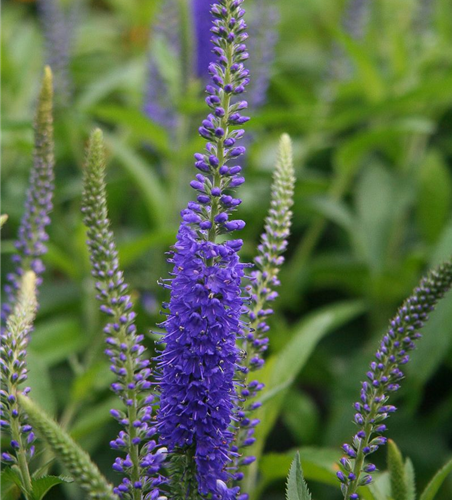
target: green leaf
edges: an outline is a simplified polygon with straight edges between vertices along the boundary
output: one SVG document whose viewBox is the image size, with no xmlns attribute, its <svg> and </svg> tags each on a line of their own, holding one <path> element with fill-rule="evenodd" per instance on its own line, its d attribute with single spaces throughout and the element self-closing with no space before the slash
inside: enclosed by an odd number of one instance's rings
<svg viewBox="0 0 452 500">
<path fill-rule="evenodd" d="M 391 487 L 391 495 L 394 500 L 408 500 L 408 488 L 404 462 L 400 451 L 393 440 L 389 440 L 388 445 L 387 460 L 390 477 Z"/>
<path fill-rule="evenodd" d="M 292 463 L 287 481 L 286 494 L 286 500 L 311 500 L 311 495 L 309 491 L 306 483 L 304 479 L 302 469 L 301 467 L 300 456 L 298 452 L 295 458 Z"/>
<path fill-rule="evenodd" d="M 41 500 L 50 489 L 59 484 L 64 483 L 70 483 L 74 481 L 70 478 L 62 476 L 52 476 L 48 475 L 36 479 L 32 479 L 32 500 Z"/>
<path fill-rule="evenodd" d="M 416 496 L 415 472 L 411 461 L 408 457 L 405 462 L 405 474 L 407 482 L 407 500 L 415 500 Z"/>
<path fill-rule="evenodd" d="M 431 243 L 436 241 L 441 233 L 450 215 L 452 195 L 452 180 L 448 168 L 438 151 L 431 151 L 426 157 L 419 170 L 418 187 L 418 196 L 417 215 L 418 223 L 423 234 L 427 241 Z"/>
<path fill-rule="evenodd" d="M 152 122 L 139 110 L 110 104 L 95 107 L 93 110 L 94 115 L 107 122 L 126 126 L 132 131 L 135 136 L 143 139 L 164 154 L 168 153 L 168 137 L 165 129 Z"/>
<path fill-rule="evenodd" d="M 452 459 L 446 463 L 435 475 L 429 483 L 421 495 L 419 500 L 433 500 L 436 494 L 439 490 L 442 484 L 450 473 L 452 472 Z"/>
<path fill-rule="evenodd" d="M 163 229 L 166 218 L 166 213 L 167 201 L 165 197 L 165 191 L 159 179 L 149 164 L 128 145 L 113 135 L 105 134 L 105 143 L 113 152 L 120 163 L 137 185 L 137 187 L 142 193 L 148 212 L 149 218 Z"/>
<path fill-rule="evenodd" d="M 85 347 L 87 340 L 83 333 L 79 322 L 74 317 L 67 316 L 53 317 L 51 320 L 39 322 L 36 326 L 35 330 L 36 332 L 31 341 L 31 349 L 48 367 L 53 366 L 65 360 L 72 354 L 78 352 Z"/>
<path fill-rule="evenodd" d="M 0 488 L 2 496 L 2 500 L 15 500 L 19 498 L 21 494 L 22 485 L 20 475 L 18 471 L 14 468 L 10 467 L 7 467 L 1 471 L 0 478 Z"/>
<path fill-rule="evenodd" d="M 319 418 L 318 410 L 312 399 L 307 394 L 294 390 L 290 390 L 287 395 L 284 401 L 284 408 L 282 413 L 282 417 L 285 424 L 299 443 L 307 443 L 312 442 L 317 431 Z"/>
</svg>

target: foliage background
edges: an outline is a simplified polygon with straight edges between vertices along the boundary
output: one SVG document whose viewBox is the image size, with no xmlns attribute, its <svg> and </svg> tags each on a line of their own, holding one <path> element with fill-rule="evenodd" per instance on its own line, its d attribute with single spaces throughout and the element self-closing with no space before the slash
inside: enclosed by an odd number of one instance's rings
<svg viewBox="0 0 452 500">
<path fill-rule="evenodd" d="M 250 123 L 253 140 L 247 160 L 241 217 L 247 221 L 243 259 L 252 259 L 266 211 L 277 140 L 282 132 L 290 132 L 294 142 L 297 181 L 293 229 L 271 333 L 271 361 L 262 376 L 282 391 L 265 402 L 260 437 L 266 445 L 254 498 L 283 499 L 283 482 L 295 449 L 300 449 L 305 473 L 316 498 L 341 498 L 330 466 L 340 455 L 339 446 L 353 434 L 352 410 L 364 372 L 389 319 L 426 269 L 449 255 L 452 247 L 452 2 L 448 0 L 374 0 L 364 38 L 356 40 L 344 28 L 344 2 L 336 0 L 279 0 L 279 39 L 267 103 Z M 192 172 L 192 155 L 202 143 L 196 132 L 200 116 L 206 112 L 195 85 L 179 104 L 188 131 L 177 144 L 171 143 L 165 131 L 142 116 L 150 26 L 161 2 L 138 0 L 97 0 L 83 3 L 76 31 L 71 69 L 75 87 L 73 101 L 56 112 L 56 191 L 45 280 L 40 297 L 41 307 L 30 347 L 30 380 L 34 397 L 69 429 L 109 476 L 113 455 L 106 445 L 117 430 L 107 411 L 118 403 L 108 389 L 111 378 L 102 351 L 102 319 L 95 301 L 79 208 L 83 151 L 89 131 L 97 124 L 105 130 L 109 157 L 109 209 L 126 275 L 133 288 L 142 332 L 156 331 L 160 303 L 167 295 L 155 282 L 169 271 L 163 255 L 174 240 L 179 211 L 190 193 L 186 186 Z M 44 62 L 42 32 L 33 1 L 6 0 L 2 7 L 2 211 L 11 217 L 3 232 L 2 275 L 8 272 L 14 239 L 21 216 L 32 152 L 32 123 L 33 109 Z M 408 376 L 395 404 L 401 408 L 391 420 L 389 435 L 414 462 L 420 487 L 452 453 L 452 297 L 450 293 L 433 317 L 407 371 Z M 66 486 L 52 498 L 82 499 L 78 489 Z M 440 499 L 452 498 L 451 477 L 441 491 Z M 384 469 L 385 454 L 379 452 L 376 461 Z M 52 457 L 39 455 L 36 465 Z M 156 334 L 148 333 L 150 350 Z M 357 26 L 352 16 L 348 25 Z"/>
</svg>

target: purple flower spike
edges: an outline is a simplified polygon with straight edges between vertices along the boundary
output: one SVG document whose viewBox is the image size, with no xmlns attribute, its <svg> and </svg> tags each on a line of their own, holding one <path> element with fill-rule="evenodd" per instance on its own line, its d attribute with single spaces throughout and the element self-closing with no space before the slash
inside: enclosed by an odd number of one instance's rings
<svg viewBox="0 0 452 500">
<path fill-rule="evenodd" d="M 243 221 L 230 219 L 240 200 L 231 197 L 231 191 L 243 182 L 236 158 L 244 153 L 244 148 L 237 145 L 244 132 L 235 128 L 240 121 L 240 110 L 247 108 L 245 102 L 234 103 L 233 94 L 243 92 L 249 82 L 249 72 L 244 66 L 243 47 L 247 37 L 241 0 L 222 0 L 212 5 L 211 13 L 213 21 L 211 35 L 216 60 L 207 66 L 213 83 L 206 86 L 207 100 L 210 111 L 199 132 L 207 141 L 205 152 L 195 154 L 196 166 L 200 171 L 190 186 L 197 191 L 197 203 L 190 203 L 182 213 L 182 220 L 170 261 L 174 266 L 172 283 L 163 285 L 171 290 L 167 319 L 162 325 L 167 330 L 162 342 L 166 345 L 159 358 L 161 398 L 157 421 L 162 443 L 166 445 L 171 455 L 171 490 L 180 492 L 181 497 L 212 494 L 212 498 L 237 496 L 240 488 L 224 486 L 232 479 L 230 449 L 233 435 L 229 429 L 237 398 L 234 378 L 238 361 L 237 338 L 244 335 L 241 319 L 244 310 L 241 285 L 246 265 L 240 263 L 237 253 L 242 245 L 241 240 L 231 240 L 216 244 L 217 235 L 240 229 L 245 225 Z M 227 165 L 233 159 L 234 165 Z"/>
<path fill-rule="evenodd" d="M 11 438 L 10 444 L 12 449 L 9 453 L 2 453 L 2 460 L 9 464 L 14 463 L 19 466 L 22 485 L 26 491 L 31 491 L 31 479 L 27 464 L 33 455 L 33 443 L 35 439 L 31 427 L 27 422 L 27 416 L 18 403 L 18 395 L 27 393 L 29 391 L 20 387 L 27 378 L 26 352 L 29 338 L 29 334 L 32 329 L 37 307 L 36 296 L 36 274 L 32 271 L 28 271 L 22 276 L 15 306 L 8 318 L 7 323 L 0 336 L 1 378 L 0 403 L 0 412 L 2 432 L 7 432 Z"/>
<path fill-rule="evenodd" d="M 251 379 L 251 372 L 262 367 L 264 363 L 262 356 L 268 347 L 268 340 L 267 333 L 269 329 L 267 318 L 273 314 L 273 310 L 267 306 L 276 299 L 277 293 L 272 289 L 279 285 L 278 274 L 283 260 L 282 255 L 286 249 L 291 224 L 294 187 L 295 180 L 292 159 L 292 148 L 289 136 L 283 135 L 280 142 L 279 157 L 276 168 L 272 187 L 271 206 L 265 222 L 265 230 L 261 237 L 261 242 L 258 248 L 258 255 L 255 259 L 255 269 L 251 274 L 252 279 L 250 289 L 251 303 L 247 312 L 249 319 L 249 333 L 240 341 L 242 352 L 246 353 L 236 377 L 241 383 L 240 399 L 241 403 L 236 416 L 237 427 L 233 444 L 240 452 L 235 459 L 235 463 L 245 466 L 252 462 L 248 461 L 248 457 L 238 460 L 246 450 L 241 450 L 254 442 L 253 433 L 258 421 L 250 421 L 250 414 L 261 405 L 254 399 L 263 388 L 263 384 Z"/>
<path fill-rule="evenodd" d="M 45 269 L 41 258 L 47 251 L 45 243 L 48 239 L 46 228 L 50 223 L 49 215 L 52 209 L 52 204 L 54 173 L 52 99 L 53 101 L 52 75 L 51 70 L 47 66 L 45 73 L 38 101 L 38 107 L 35 119 L 34 156 L 25 203 L 25 211 L 20 224 L 17 239 L 15 243 L 16 252 L 13 257 L 14 269 L 7 277 L 8 284 L 4 287 L 6 298 L 2 305 L 1 312 L 2 327 L 5 323 L 14 306 L 21 279 L 24 273 L 31 269 L 37 276 L 37 286 L 41 284 L 42 280 L 41 275 Z"/>
<path fill-rule="evenodd" d="M 351 445 L 345 443 L 342 448 L 347 456 L 340 460 L 342 474 L 338 474 L 344 499 L 358 498 L 356 491 L 358 487 L 370 483 L 373 478 L 367 473 L 375 471 L 375 465 L 365 463 L 365 458 L 387 442 L 387 438 L 380 435 L 387 430 L 383 423 L 397 408 L 387 404 L 391 393 L 397 390 L 404 375 L 400 368 L 410 359 L 408 353 L 415 348 L 415 341 L 421 336 L 419 331 L 428 319 L 429 314 L 452 285 L 452 262 L 449 261 L 422 279 L 420 285 L 406 301 L 391 322 L 387 333 L 383 339 L 367 374 L 367 381 L 363 382 L 361 387 L 360 400 L 353 405 L 358 412 L 353 419 L 360 429 L 354 437 Z"/>
<path fill-rule="evenodd" d="M 97 298 L 102 304 L 100 309 L 109 316 L 110 321 L 105 328 L 107 348 L 105 352 L 110 358 L 112 372 L 117 376 L 116 382 L 112 384 L 112 389 L 125 405 L 124 411 L 112 410 L 111 415 L 124 427 L 119 433 L 118 438 L 110 443 L 113 449 L 122 451 L 127 457 L 118 457 L 113 465 L 113 469 L 126 475 L 121 485 L 113 490 L 122 499 L 137 499 L 136 490 L 140 490 L 144 498 L 159 494 L 158 484 L 162 482 L 159 469 L 166 452 L 164 448 L 157 449 L 152 438 L 155 433 L 153 409 L 154 398 L 150 392 L 149 378 L 152 372 L 148 367 L 149 362 L 142 357 L 145 349 L 142 344 L 143 336 L 137 333 L 132 301 L 119 264 L 117 252 L 110 226 L 106 204 L 105 173 L 105 157 L 101 130 L 95 130 L 91 137 L 87 155 L 82 206 L 87 233 L 92 267 L 92 274 L 96 281 Z"/>
</svg>

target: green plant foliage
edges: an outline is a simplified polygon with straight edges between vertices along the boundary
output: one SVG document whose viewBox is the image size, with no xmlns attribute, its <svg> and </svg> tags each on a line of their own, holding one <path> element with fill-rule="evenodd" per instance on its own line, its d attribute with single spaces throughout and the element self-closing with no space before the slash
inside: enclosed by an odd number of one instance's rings
<svg viewBox="0 0 452 500">
<path fill-rule="evenodd" d="M 289 474 L 287 479 L 286 494 L 286 500 L 311 500 L 311 494 L 309 491 L 306 483 L 303 476 L 303 472 L 301 467 L 300 456 L 298 452 L 295 458 L 292 463 Z"/>
<path fill-rule="evenodd" d="M 392 440 L 388 440 L 388 446 L 387 461 L 391 485 L 391 497 L 395 500 L 408 500 L 408 480 L 406 473 L 405 465 L 400 451 Z"/>
<path fill-rule="evenodd" d="M 452 460 L 450 460 L 436 473 L 420 496 L 419 500 L 432 500 L 436 498 L 436 495 L 444 482 L 448 476 L 452 473 Z"/>
<path fill-rule="evenodd" d="M 49 417 L 33 402 L 25 396 L 20 396 L 20 404 L 25 410 L 31 423 L 45 440 L 57 457 L 66 467 L 77 482 L 80 487 L 84 489 L 89 498 L 97 499 L 112 500 L 117 497 L 112 492 L 112 488 L 85 451 L 54 421 Z M 46 487 L 52 483 L 52 479 L 40 481 L 41 478 L 36 480 L 39 493 L 43 492 Z"/>
</svg>

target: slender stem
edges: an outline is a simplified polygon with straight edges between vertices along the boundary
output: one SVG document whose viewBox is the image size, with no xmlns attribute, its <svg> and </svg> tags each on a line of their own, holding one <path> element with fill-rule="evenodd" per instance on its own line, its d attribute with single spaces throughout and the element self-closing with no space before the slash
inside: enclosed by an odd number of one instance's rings
<svg viewBox="0 0 452 500">
<path fill-rule="evenodd" d="M 224 137 L 228 137 L 228 125 L 230 112 L 229 110 L 231 97 L 228 93 L 224 92 L 221 99 L 221 107 L 226 111 L 221 121 L 221 125 L 225 132 Z M 214 242 L 216 238 L 216 231 L 215 216 L 218 215 L 219 209 L 219 201 L 217 197 L 212 200 L 211 215 L 210 219 L 212 226 L 208 233 L 208 240 Z M 230 68 L 233 63 L 233 53 L 232 48 L 230 45 L 226 51 L 226 55 L 228 63 L 226 66 L 224 82 L 226 87 L 231 81 L 231 73 Z M 219 162 L 219 165 L 223 165 L 225 160 L 224 157 L 224 139 L 220 139 L 218 142 L 217 154 Z M 220 187 L 221 181 L 221 176 L 219 172 L 219 168 L 217 168 L 214 173 L 213 180 L 213 187 Z"/>
</svg>

